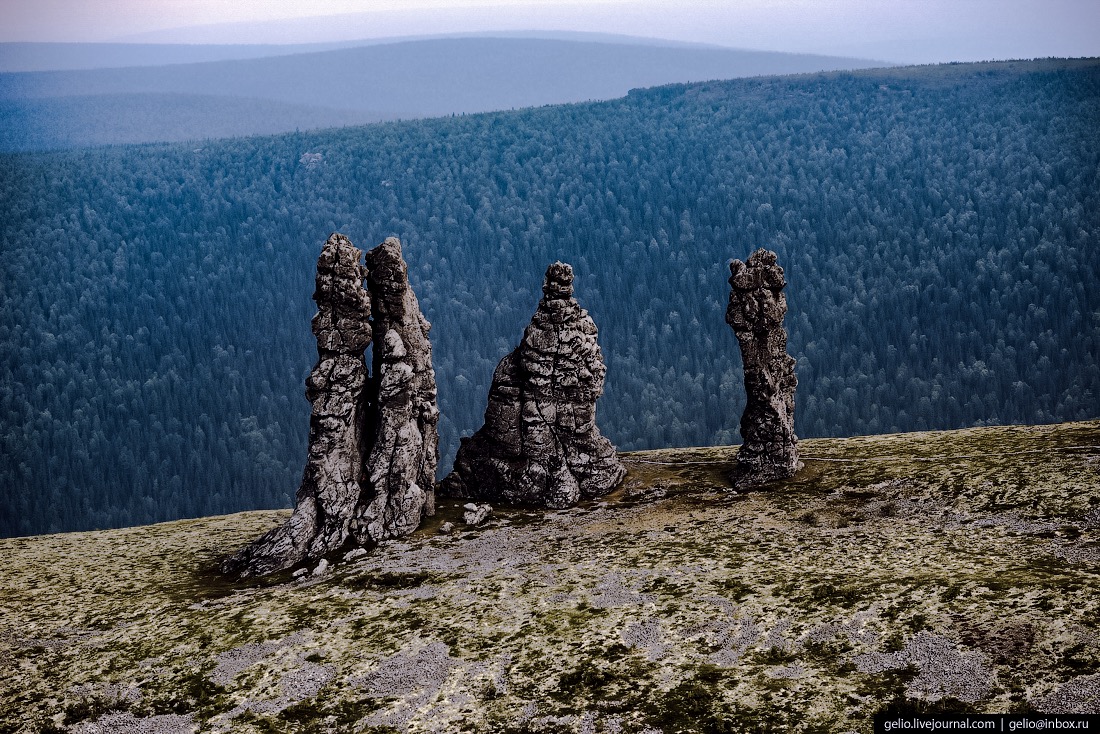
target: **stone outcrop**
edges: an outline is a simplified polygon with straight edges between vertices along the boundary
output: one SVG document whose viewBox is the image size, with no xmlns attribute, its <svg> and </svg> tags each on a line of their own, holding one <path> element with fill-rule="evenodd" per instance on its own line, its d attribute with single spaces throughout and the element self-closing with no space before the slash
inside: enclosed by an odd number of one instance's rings
<svg viewBox="0 0 1100 734">
<path fill-rule="evenodd" d="M 596 402 L 602 393 L 606 371 L 594 322 L 573 297 L 573 268 L 557 261 L 547 269 L 542 298 L 519 346 L 500 361 L 492 379 L 484 425 L 472 437 L 463 439 L 451 474 L 442 482 L 442 491 L 448 495 L 497 502 L 558 508 L 570 507 L 581 499 L 599 496 L 613 489 L 626 474 L 613 445 L 597 431 L 595 419 Z"/>
<path fill-rule="evenodd" d="M 744 262 L 735 259 L 730 265 L 731 275 L 729 282 L 732 288 L 725 320 L 734 329 L 741 349 L 747 398 L 747 404 L 740 423 L 743 442 L 737 454 L 738 464 L 733 477 L 735 486 L 748 486 L 790 477 L 803 466 L 798 458 L 797 437 L 794 432 L 794 397 L 797 381 L 794 370 L 795 360 L 787 354 L 787 335 L 782 323 L 787 310 L 784 273 L 774 252 L 759 249 Z"/>
<path fill-rule="evenodd" d="M 225 572 L 247 577 L 270 573 L 329 554 L 348 544 L 367 544 L 413 532 L 423 515 L 434 512 L 432 488 L 437 460 L 437 407 L 427 323 L 408 284 L 399 241 L 390 239 L 368 254 L 368 268 L 361 265 L 362 252 L 340 233 L 331 235 L 318 258 L 315 297 L 318 310 L 311 323 L 318 347 L 318 361 L 306 382 L 306 396 L 312 404 L 307 462 L 292 518 L 231 557 L 222 565 Z M 363 353 L 374 338 L 374 377 L 370 377 Z M 372 293 L 363 287 L 364 278 L 370 280 Z"/>
<path fill-rule="evenodd" d="M 375 339 L 373 350 L 373 375 L 366 418 L 373 441 L 365 458 L 363 483 L 373 490 L 373 495 L 357 514 L 353 530 L 357 541 L 364 545 L 409 534 L 418 526 L 422 516 L 434 514 L 434 489 L 438 459 L 438 420 L 437 395 L 429 338 L 430 324 L 420 311 L 418 301 L 408 283 L 407 266 L 402 257 L 400 241 L 390 238 L 366 255 Z"/>
</svg>

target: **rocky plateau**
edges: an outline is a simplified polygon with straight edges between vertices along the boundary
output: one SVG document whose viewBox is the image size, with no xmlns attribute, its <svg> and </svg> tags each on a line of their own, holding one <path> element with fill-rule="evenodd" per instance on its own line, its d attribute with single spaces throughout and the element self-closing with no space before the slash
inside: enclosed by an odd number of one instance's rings
<svg viewBox="0 0 1100 734">
<path fill-rule="evenodd" d="M 311 561 L 262 578 L 233 583 L 218 572 L 218 562 L 253 538 L 286 522 L 290 511 L 254 512 L 125 529 L 0 540 L 0 732 L 35 732 L 714 732 L 733 731 L 870 732 L 872 715 L 882 711 L 1077 712 L 1100 708 L 1100 422 L 800 441 L 801 471 L 758 492 L 731 488 L 737 447 L 677 449 L 619 454 L 629 473 L 613 492 L 562 511 L 494 507 L 476 526 L 463 522 L 466 499 L 439 498 L 436 513 L 408 537 Z"/>
</svg>

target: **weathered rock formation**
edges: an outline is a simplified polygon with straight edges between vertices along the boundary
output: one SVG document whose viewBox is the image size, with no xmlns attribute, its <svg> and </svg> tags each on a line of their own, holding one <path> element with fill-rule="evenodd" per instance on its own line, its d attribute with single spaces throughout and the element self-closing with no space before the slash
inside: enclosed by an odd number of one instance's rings
<svg viewBox="0 0 1100 734">
<path fill-rule="evenodd" d="M 563 508 L 583 499 L 602 495 L 614 488 L 626 474 L 612 444 L 597 431 L 594 407 L 603 390 L 606 369 L 597 340 L 597 327 L 573 297 L 573 274 L 571 266 L 556 261 L 547 269 L 541 302 L 518 347 L 500 361 L 492 379 L 484 425 L 472 437 L 463 439 L 451 474 L 442 483 L 442 492 L 454 496 L 508 503 Z"/>
<path fill-rule="evenodd" d="M 363 545 L 409 534 L 418 526 L 422 516 L 434 514 L 434 489 L 438 459 L 438 420 L 437 395 L 429 338 L 430 324 L 422 314 L 415 296 L 408 283 L 407 266 L 402 257 L 400 241 L 390 238 L 366 255 L 375 339 L 373 351 L 373 374 L 367 412 L 367 424 L 373 441 L 365 458 L 363 483 L 373 490 L 373 497 L 358 511 L 353 530 L 357 541 Z"/>
<path fill-rule="evenodd" d="M 291 519 L 226 560 L 224 571 L 246 577 L 271 573 L 332 552 L 349 543 L 368 544 L 414 531 L 422 516 L 434 512 L 432 486 L 437 461 L 436 398 L 427 323 L 409 286 L 398 240 L 390 239 L 367 255 L 374 272 L 361 265 L 362 252 L 340 233 L 331 235 L 319 256 L 314 298 L 319 308 L 311 323 L 318 345 L 318 361 L 306 382 L 306 396 L 312 404 L 307 462 Z M 381 337 L 374 347 L 375 375 L 370 377 L 363 355 L 373 336 Z M 373 289 L 369 294 L 362 284 L 368 277 Z"/>
<path fill-rule="evenodd" d="M 747 404 L 740 423 L 743 442 L 737 454 L 738 464 L 733 477 L 735 486 L 747 486 L 790 477 L 803 466 L 798 460 L 797 437 L 794 432 L 794 395 L 797 382 L 794 370 L 795 360 L 787 354 L 787 335 L 782 323 L 787 310 L 784 273 L 774 252 L 759 249 L 749 257 L 747 263 L 735 260 L 730 264 L 731 274 L 729 281 L 732 288 L 725 320 L 734 330 L 741 348 L 747 397 Z"/>
</svg>

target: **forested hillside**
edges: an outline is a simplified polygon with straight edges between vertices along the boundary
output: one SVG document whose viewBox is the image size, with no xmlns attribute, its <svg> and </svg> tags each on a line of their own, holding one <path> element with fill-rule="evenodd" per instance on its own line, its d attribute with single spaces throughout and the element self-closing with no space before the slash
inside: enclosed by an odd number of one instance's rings
<svg viewBox="0 0 1100 734">
<path fill-rule="evenodd" d="M 302 384 L 317 355 L 309 327 L 315 258 L 328 233 L 339 229 L 365 249 L 394 234 L 403 240 L 412 282 L 432 329 L 444 438 L 442 469 L 448 468 L 459 436 L 479 426 L 492 368 L 517 341 L 538 300 L 543 270 L 555 258 L 574 264 L 577 297 L 595 318 L 608 365 L 607 391 L 599 406 L 600 429 L 623 449 L 736 442 L 743 397 L 736 340 L 724 320 L 729 260 L 764 246 L 777 250 L 788 277 L 790 349 L 798 361 L 797 428 L 806 437 L 1097 417 L 1100 404 L 1100 63 L 1049 61 L 918 68 L 679 85 L 640 91 L 616 101 L 207 143 L 0 156 L 0 533 L 8 535 L 121 525 L 290 504 L 304 460 L 308 412 Z"/>
<path fill-rule="evenodd" d="M 260 99 L 209 95 L 137 93 L 90 95 L 0 102 L 0 150 L 42 150 L 120 144 L 138 141 L 176 141 L 207 137 L 225 137 L 282 133 L 288 130 L 343 126 L 377 121 L 387 116 L 364 110 L 343 110 Z"/>
</svg>

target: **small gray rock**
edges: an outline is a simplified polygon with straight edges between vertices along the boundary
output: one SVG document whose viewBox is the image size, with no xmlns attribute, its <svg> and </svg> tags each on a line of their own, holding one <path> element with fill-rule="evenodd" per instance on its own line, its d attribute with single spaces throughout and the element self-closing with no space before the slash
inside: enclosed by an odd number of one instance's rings
<svg viewBox="0 0 1100 734">
<path fill-rule="evenodd" d="M 368 555 L 369 551 L 364 548 L 356 548 L 346 553 L 343 560 L 346 562 L 352 561 L 362 557 Z"/>
<path fill-rule="evenodd" d="M 325 559 L 321 559 L 315 569 L 313 571 L 311 575 L 315 577 L 323 575 L 329 568 L 329 562 Z"/>
<path fill-rule="evenodd" d="M 439 532 L 443 534 L 450 534 L 454 529 L 454 524 L 446 520 L 439 528 Z"/>
<path fill-rule="evenodd" d="M 479 525 L 489 517 L 492 512 L 492 507 L 488 504 L 476 504 L 470 503 L 465 506 L 468 510 L 463 514 L 464 522 L 468 525 L 474 526 Z"/>
</svg>

